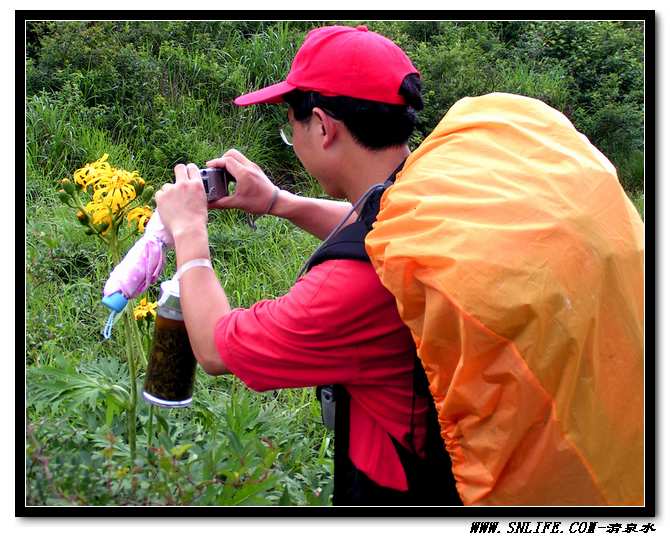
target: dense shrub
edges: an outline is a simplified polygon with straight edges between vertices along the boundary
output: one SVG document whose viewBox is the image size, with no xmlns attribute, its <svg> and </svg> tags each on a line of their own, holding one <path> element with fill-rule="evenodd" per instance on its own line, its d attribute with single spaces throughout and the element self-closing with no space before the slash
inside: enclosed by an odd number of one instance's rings
<svg viewBox="0 0 670 537">
<path fill-rule="evenodd" d="M 235 116 L 230 102 L 236 95 L 282 79 L 307 30 L 321 24 L 313 22 L 37 22 L 28 24 L 29 63 L 27 77 L 29 98 L 44 91 L 52 95 L 80 92 L 82 108 L 96 108 L 97 126 L 108 132 L 112 140 L 142 140 L 135 151 L 150 159 L 149 167 L 162 180 L 169 175 L 174 162 L 200 157 L 204 147 L 230 147 L 229 139 L 242 146 L 270 145 L 263 153 L 264 162 L 290 175 L 299 174 L 294 158 L 272 137 L 285 112 L 277 107 L 266 107 Z M 368 26 L 392 38 L 406 50 L 422 73 L 427 104 L 415 142 L 427 135 L 456 99 L 498 91 L 520 93 L 540 99 L 565 113 L 618 167 L 623 185 L 630 191 L 641 191 L 643 178 L 629 162 L 643 147 L 643 32 L 639 23 L 597 21 L 535 22 L 375 21 Z M 243 118 L 268 135 L 268 139 L 247 142 L 232 132 L 238 125 L 230 125 L 230 117 Z M 218 114 L 224 121 L 213 122 L 222 130 L 205 132 L 193 124 Z M 241 130 L 253 136 L 257 130 L 244 126 Z"/>
<path fill-rule="evenodd" d="M 644 100 L 644 36 L 641 26 L 635 23 L 599 22 L 536 23 L 536 36 L 542 46 L 542 54 L 561 62 L 569 71 L 574 81 L 573 95 L 569 112 L 577 128 L 585 134 L 618 168 L 623 185 L 631 192 L 643 189 L 643 175 L 634 171 L 628 163 L 643 148 Z"/>
<path fill-rule="evenodd" d="M 539 99 L 564 113 L 617 167 L 622 184 L 630 192 L 642 191 L 644 178 L 639 167 L 633 164 L 643 147 L 644 101 L 644 35 L 640 23 L 571 21 L 565 22 L 406 22 L 374 23 L 374 28 L 393 39 L 406 50 L 422 74 L 427 104 L 422 121 L 421 136 L 427 135 L 455 101 L 463 97 L 480 95 L 495 91 L 518 93 Z"/>
</svg>

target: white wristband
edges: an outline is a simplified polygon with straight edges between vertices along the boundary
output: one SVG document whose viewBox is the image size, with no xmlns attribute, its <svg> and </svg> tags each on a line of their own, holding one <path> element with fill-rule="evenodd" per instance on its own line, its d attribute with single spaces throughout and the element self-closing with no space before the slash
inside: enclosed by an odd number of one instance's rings
<svg viewBox="0 0 670 537">
<path fill-rule="evenodd" d="M 277 200 L 280 190 L 276 185 L 269 205 L 265 212 L 264 211 L 263 215 L 268 215 L 274 206 Z"/>
<path fill-rule="evenodd" d="M 178 280 L 182 277 L 184 273 L 193 268 L 198 267 L 208 267 L 213 270 L 213 268 L 210 260 L 206 258 L 198 258 L 189 261 L 181 265 L 175 274 L 173 278 L 174 279 Z"/>
</svg>

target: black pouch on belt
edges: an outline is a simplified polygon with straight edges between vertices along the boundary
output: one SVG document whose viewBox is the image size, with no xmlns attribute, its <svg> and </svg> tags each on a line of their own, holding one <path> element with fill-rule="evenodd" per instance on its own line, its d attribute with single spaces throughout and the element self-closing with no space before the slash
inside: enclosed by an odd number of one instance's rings
<svg viewBox="0 0 670 537">
<path fill-rule="evenodd" d="M 321 412 L 323 425 L 329 429 L 334 430 L 335 428 L 335 413 L 336 407 L 335 390 L 333 385 L 326 385 L 316 387 L 316 394 L 321 406 Z"/>
</svg>

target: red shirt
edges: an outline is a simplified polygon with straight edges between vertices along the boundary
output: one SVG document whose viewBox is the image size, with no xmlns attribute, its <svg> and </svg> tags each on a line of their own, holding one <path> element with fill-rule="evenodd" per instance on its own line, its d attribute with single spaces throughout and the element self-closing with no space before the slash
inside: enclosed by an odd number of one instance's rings
<svg viewBox="0 0 670 537">
<path fill-rule="evenodd" d="M 274 300 L 262 300 L 248 309 L 235 309 L 220 319 L 215 329 L 215 342 L 225 366 L 250 388 L 257 391 L 334 384 L 342 384 L 350 395 L 350 433 L 349 456 L 353 464 L 377 484 L 399 490 L 407 490 L 407 479 L 389 434 L 409 450 L 407 438 L 412 417 L 414 344 L 410 332 L 400 319 L 393 295 L 383 287 L 370 263 L 351 260 L 329 260 L 313 268 L 295 284 L 287 294 Z M 427 400 L 418 396 L 414 399 L 414 448 L 423 457 Z"/>
</svg>

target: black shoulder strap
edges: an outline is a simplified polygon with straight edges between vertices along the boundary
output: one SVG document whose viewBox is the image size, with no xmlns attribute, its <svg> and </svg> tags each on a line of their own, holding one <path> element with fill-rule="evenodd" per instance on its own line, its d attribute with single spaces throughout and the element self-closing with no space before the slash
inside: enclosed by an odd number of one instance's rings
<svg viewBox="0 0 670 537">
<path fill-rule="evenodd" d="M 365 238 L 376 220 L 380 207 L 381 198 L 385 190 L 394 183 L 396 175 L 402 168 L 405 160 L 394 170 L 384 183 L 382 188 L 372 192 L 361 208 L 357 220 L 345 227 L 319 247 L 311 259 L 307 267 L 307 271 L 319 264 L 330 259 L 350 259 L 370 262 L 369 257 L 365 249 Z"/>
<path fill-rule="evenodd" d="M 346 259 L 359 260 L 368 262 L 369 258 L 366 252 L 364 244 L 364 239 L 369 230 L 363 221 L 357 221 L 344 228 L 327 242 L 322 245 L 311 260 L 307 268 L 307 271 L 325 261 L 333 259 Z"/>
</svg>

